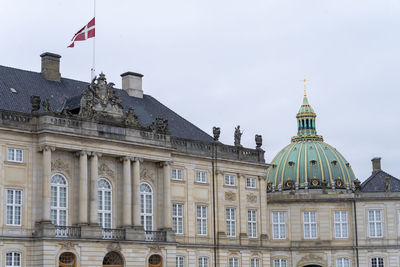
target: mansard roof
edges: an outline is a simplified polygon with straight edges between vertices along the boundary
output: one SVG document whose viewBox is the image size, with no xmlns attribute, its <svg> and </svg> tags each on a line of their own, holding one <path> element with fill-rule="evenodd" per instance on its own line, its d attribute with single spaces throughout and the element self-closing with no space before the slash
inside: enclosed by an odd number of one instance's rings
<svg viewBox="0 0 400 267">
<path fill-rule="evenodd" d="M 361 191 L 364 192 L 386 192 L 386 183 L 385 179 L 388 178 L 390 182 L 390 192 L 400 192 L 400 179 L 396 178 L 382 170 L 378 170 L 372 174 L 368 179 L 361 184 Z"/>
<path fill-rule="evenodd" d="M 48 98 L 54 111 L 61 111 L 63 105 L 66 101 L 69 107 L 79 105 L 80 97 L 84 89 L 89 83 L 65 78 L 61 78 L 61 82 L 52 81 L 48 80 L 40 73 L 13 68 L 0 65 L 0 109 L 5 110 L 26 113 L 31 113 L 32 106 L 29 98 L 33 95 L 40 96 L 42 100 Z M 129 108 L 133 108 L 141 125 L 149 125 L 157 118 L 164 118 L 168 120 L 168 128 L 172 136 L 192 140 L 210 142 L 214 139 L 192 123 L 183 118 L 150 95 L 143 95 L 143 98 L 139 98 L 130 96 L 123 90 L 116 90 L 126 114 Z"/>
</svg>

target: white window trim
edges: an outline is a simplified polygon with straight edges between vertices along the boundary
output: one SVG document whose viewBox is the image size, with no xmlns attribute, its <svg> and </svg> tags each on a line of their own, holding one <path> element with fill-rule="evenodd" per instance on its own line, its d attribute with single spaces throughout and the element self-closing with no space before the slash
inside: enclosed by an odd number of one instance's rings
<svg viewBox="0 0 400 267">
<path fill-rule="evenodd" d="M 251 189 L 256 189 L 257 187 L 257 179 L 254 177 L 247 177 L 246 180 L 246 188 Z M 249 182 L 247 181 L 252 180 L 254 181 L 254 185 L 251 185 L 251 182 L 249 187 Z"/>
<path fill-rule="evenodd" d="M 231 257 L 230 259 L 229 257 L 229 267 L 240 267 L 240 262 L 239 258 L 235 257 Z"/>
<path fill-rule="evenodd" d="M 257 211 L 256 209 L 249 209 L 248 212 L 248 237 L 251 238 L 257 238 L 258 236 L 258 227 L 257 222 L 258 218 Z M 254 215 L 254 218 L 250 218 L 249 214 L 252 213 L 254 213 L 251 215 Z M 250 231 L 250 229 L 252 229 L 255 231 Z M 251 219 L 253 220 L 250 220 Z"/>
<path fill-rule="evenodd" d="M 23 149 L 18 148 L 8 147 L 7 150 L 7 161 L 11 162 L 15 162 L 22 163 L 24 159 L 24 153 Z M 17 160 L 17 151 L 21 151 L 21 160 Z M 12 153 L 12 157 L 10 160 L 10 151 Z"/>
<path fill-rule="evenodd" d="M 143 184 L 149 185 L 151 192 L 141 192 L 141 190 L 139 188 L 140 194 L 140 201 L 142 201 L 142 195 L 144 196 L 143 199 L 144 200 L 143 204 L 143 208 L 144 212 L 142 214 L 141 207 L 142 202 L 141 204 L 140 202 L 140 215 L 141 217 L 144 216 L 143 224 L 142 226 L 144 227 L 145 231 L 153 231 L 154 227 L 154 192 L 152 187 L 149 183 L 143 182 L 138 186 L 140 186 Z M 146 210 L 146 195 L 151 195 L 151 213 L 147 213 Z M 146 229 L 147 226 L 146 221 L 146 217 L 151 217 L 151 229 Z"/>
<path fill-rule="evenodd" d="M 274 240 L 283 240 L 287 238 L 286 219 L 286 212 L 282 211 L 273 211 L 271 214 L 272 232 L 272 236 Z M 274 226 L 277 225 L 278 229 L 278 237 L 275 237 Z M 281 229 L 281 225 L 285 226 L 284 227 L 284 236 L 282 237 Z M 278 222 L 275 223 L 274 220 L 274 214 L 277 214 Z M 283 213 L 284 220 L 282 223 L 280 219 L 280 214 Z"/>
<path fill-rule="evenodd" d="M 108 179 L 104 178 L 99 178 L 97 181 L 97 198 L 99 195 L 99 191 L 102 191 L 102 199 L 103 209 L 99 209 L 99 203 L 97 203 L 98 205 L 97 214 L 101 213 L 103 218 L 101 223 L 100 224 L 100 225 L 102 228 L 107 228 L 105 227 L 104 227 L 106 214 L 110 214 L 110 227 L 107 229 L 111 229 L 113 226 L 113 188 L 111 183 Z M 106 192 L 110 192 L 110 210 L 106 210 L 104 209 L 105 205 L 105 199 L 106 201 L 105 195 Z M 110 185 L 110 189 L 102 188 L 98 188 L 98 184 L 100 180 L 104 180 Z"/>
<path fill-rule="evenodd" d="M 174 180 L 179 181 L 183 181 L 184 179 L 184 170 L 180 168 L 171 168 L 171 179 Z M 174 174 L 175 172 L 175 176 Z"/>
<path fill-rule="evenodd" d="M 262 266 L 260 264 L 260 261 L 261 263 L 260 258 L 256 257 L 252 257 L 250 261 L 250 267 L 258 267 Z"/>
<path fill-rule="evenodd" d="M 344 262 L 346 261 L 348 262 L 348 266 L 350 266 L 350 259 L 345 257 L 339 257 L 341 258 L 337 258 L 336 261 L 336 267 L 342 267 L 344 266 Z"/>
<path fill-rule="evenodd" d="M 379 259 L 382 259 L 383 261 L 383 266 L 385 266 L 385 258 L 381 256 L 377 256 L 375 257 L 371 257 L 369 261 L 370 266 L 372 267 L 372 261 L 373 259 L 377 259 L 377 267 L 379 267 Z"/>
<path fill-rule="evenodd" d="M 198 183 L 207 183 L 207 172 L 203 170 L 196 170 L 196 180 L 194 180 Z M 201 177 L 200 174 L 204 174 L 204 179 L 203 181 Z M 199 179 L 200 177 L 201 179 Z"/>
<path fill-rule="evenodd" d="M 274 259 L 273 261 L 273 265 L 271 266 L 276 267 L 276 265 L 277 264 L 278 264 L 277 266 L 280 267 L 288 267 L 288 261 L 286 259 L 278 258 L 279 259 Z"/>
<path fill-rule="evenodd" d="M 6 192 L 5 197 L 6 195 L 6 207 L 5 214 L 6 218 L 5 221 L 6 225 L 15 226 L 21 226 L 22 222 L 22 216 L 23 210 L 22 212 L 23 200 L 23 190 L 19 189 L 6 188 L 5 190 Z M 12 209 L 13 216 L 12 219 L 12 223 L 8 223 L 8 207 L 11 207 Z M 21 202 L 20 204 L 16 204 L 16 191 L 19 191 L 21 196 Z M 15 222 L 17 206 L 18 207 L 20 208 L 19 220 L 20 220 L 19 224 Z M 8 197 L 9 191 L 13 191 L 13 203 L 8 203 Z"/>
<path fill-rule="evenodd" d="M 198 259 L 198 267 L 208 267 L 209 258 L 205 256 L 200 256 Z"/>
<path fill-rule="evenodd" d="M 383 231 L 383 222 L 384 224 L 383 215 L 384 214 L 383 209 L 371 209 L 367 211 L 368 225 L 368 234 L 369 238 L 382 238 L 384 234 Z M 372 222 L 374 225 L 374 227 L 375 235 L 371 236 L 370 225 Z M 377 224 L 380 223 L 381 231 L 381 235 L 378 236 L 376 233 L 377 233 Z M 376 212 L 379 211 L 381 216 L 381 220 L 379 221 L 376 220 Z M 369 213 L 372 212 L 374 213 L 374 220 L 372 221 L 370 221 Z"/>
<path fill-rule="evenodd" d="M 226 236 L 229 237 L 236 237 L 236 231 L 237 233 L 236 224 L 236 209 L 234 208 L 226 208 Z M 230 226 L 228 232 L 228 225 Z M 234 231 L 232 230 L 233 228 L 234 230 Z M 233 219 L 231 218 L 234 217 Z M 233 217 L 232 215 L 233 213 Z M 228 216 L 229 214 L 229 218 Z"/>
<path fill-rule="evenodd" d="M 185 257 L 180 255 L 177 255 L 176 258 L 176 267 L 185 267 Z"/>
<path fill-rule="evenodd" d="M 227 186 L 236 186 L 236 176 L 231 174 L 225 174 L 224 177 L 224 184 Z"/>
<path fill-rule="evenodd" d="M 208 234 L 208 207 L 205 205 L 197 205 L 196 210 L 196 221 L 197 227 L 196 231 L 197 235 L 202 236 L 207 236 Z M 201 212 L 201 216 L 199 218 L 198 214 L 198 210 L 200 207 Z M 205 224 L 205 232 L 203 232 L 203 227 Z"/>
<path fill-rule="evenodd" d="M 304 239 L 317 239 L 318 237 L 318 232 L 317 217 L 317 213 L 314 211 L 304 211 L 303 214 L 303 228 L 304 234 L 303 232 Z M 315 213 L 315 222 L 311 221 L 311 217 L 311 216 L 309 216 L 310 220 L 309 222 L 306 222 L 305 219 L 305 215 L 306 213 L 310 213 L 309 214 L 310 215 L 312 214 L 311 213 Z M 306 227 L 309 227 L 310 237 L 306 237 Z M 312 225 L 315 225 L 315 230 L 316 228 L 315 235 L 315 236 L 312 235 Z"/>
<path fill-rule="evenodd" d="M 52 184 L 50 181 L 50 213 L 51 211 L 52 210 L 56 210 L 57 214 L 56 225 L 62 226 L 66 226 L 68 225 L 69 201 L 69 187 L 67 178 L 63 175 L 59 173 L 56 173 L 51 176 L 51 180 L 55 175 L 60 175 L 66 182 L 65 186 L 64 185 L 56 184 Z M 51 206 L 51 187 L 53 186 L 57 188 L 57 202 L 58 206 L 57 207 Z M 65 187 L 66 188 L 66 207 L 60 207 L 60 189 L 61 187 Z M 60 211 L 61 211 L 64 210 L 66 211 L 66 221 L 65 225 L 61 225 L 60 222 Z"/>
<path fill-rule="evenodd" d="M 348 219 L 348 212 L 345 210 L 335 210 L 334 213 L 334 234 L 336 239 L 344 239 L 349 238 Z M 340 236 L 338 236 L 336 235 L 337 231 L 336 232 L 337 226 L 338 223 L 340 231 Z M 336 213 L 339 213 L 339 219 L 341 220 L 337 221 L 335 219 Z M 343 216 L 342 215 L 344 212 L 346 215 L 346 220 L 343 220 Z M 346 236 L 345 237 L 343 233 L 345 228 L 346 232 Z"/>
<path fill-rule="evenodd" d="M 5 254 L 5 267 L 21 267 L 22 265 L 22 253 L 21 253 L 17 251 L 7 251 Z M 11 265 L 8 265 L 7 262 L 7 254 L 11 254 L 10 253 L 12 254 L 12 260 Z M 19 265 L 15 265 L 15 256 L 18 255 L 19 257 Z"/>
<path fill-rule="evenodd" d="M 184 234 L 184 204 L 180 203 L 173 203 L 172 212 L 172 217 L 173 227 L 174 225 L 174 217 L 176 220 L 176 226 L 174 230 L 175 230 L 175 234 L 182 235 Z M 182 210 L 182 215 L 180 216 L 178 212 L 178 207 L 180 206 Z M 179 227 L 178 228 L 179 223 L 179 219 L 181 219 L 181 230 L 180 232 L 178 231 Z M 174 205 L 176 208 L 176 214 L 174 214 Z"/>
</svg>

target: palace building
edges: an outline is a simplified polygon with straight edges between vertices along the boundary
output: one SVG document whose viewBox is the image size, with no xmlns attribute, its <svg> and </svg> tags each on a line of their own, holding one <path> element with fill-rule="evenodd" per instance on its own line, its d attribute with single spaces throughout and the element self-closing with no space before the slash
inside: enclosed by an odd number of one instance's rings
<svg viewBox="0 0 400 267">
<path fill-rule="evenodd" d="M 270 164 L 265 162 L 261 135 L 255 135 L 255 148 L 246 148 L 241 145 L 241 127 L 236 128 L 234 146 L 218 142 L 220 129 L 214 126 L 212 137 L 149 95 L 143 93 L 142 74 L 131 72 L 122 73 L 122 89 L 116 89 L 102 72 L 89 83 L 60 77 L 60 55 L 43 52 L 41 73 L 0 66 L 0 249 L 0 266 L 11 267 L 45 266 L 80 267 L 98 266 L 201 267 L 221 266 L 232 267 L 335 267 L 364 266 L 373 267 L 400 266 L 400 180 L 381 170 L 380 158 L 374 158 L 372 175 L 361 184 L 354 174 L 348 161 L 316 132 L 316 115 L 305 96 L 297 116 L 298 134 L 276 156 Z"/>
</svg>

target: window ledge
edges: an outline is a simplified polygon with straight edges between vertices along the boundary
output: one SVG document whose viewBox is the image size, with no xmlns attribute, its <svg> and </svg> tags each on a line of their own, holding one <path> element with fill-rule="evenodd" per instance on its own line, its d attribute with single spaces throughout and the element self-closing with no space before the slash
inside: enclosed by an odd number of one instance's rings
<svg viewBox="0 0 400 267">
<path fill-rule="evenodd" d="M 25 162 L 21 162 L 11 161 L 5 160 L 4 163 L 8 165 L 21 166 L 26 166 L 26 163 Z"/>
</svg>

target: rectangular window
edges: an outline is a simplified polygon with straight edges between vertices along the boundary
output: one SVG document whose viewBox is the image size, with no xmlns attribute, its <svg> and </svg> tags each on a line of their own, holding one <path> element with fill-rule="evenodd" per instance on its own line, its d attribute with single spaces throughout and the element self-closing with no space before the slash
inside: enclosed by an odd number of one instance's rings
<svg viewBox="0 0 400 267">
<path fill-rule="evenodd" d="M 383 236 L 382 231 L 382 210 L 369 210 L 368 212 L 369 232 L 369 237 L 381 237 Z"/>
<path fill-rule="evenodd" d="M 172 179 L 175 180 L 183 180 L 183 169 L 172 168 L 171 171 L 172 169 Z"/>
<path fill-rule="evenodd" d="M 184 257 L 182 256 L 177 256 L 176 259 L 176 267 L 184 267 Z"/>
<path fill-rule="evenodd" d="M 256 178 L 252 177 L 248 177 L 247 180 L 247 188 L 256 188 Z"/>
<path fill-rule="evenodd" d="M 248 210 L 248 234 L 249 238 L 257 238 L 257 210 Z"/>
<path fill-rule="evenodd" d="M 229 267 L 239 267 L 239 259 L 237 258 L 229 258 Z"/>
<path fill-rule="evenodd" d="M 287 261 L 284 259 L 276 259 L 273 261 L 274 263 L 273 267 L 287 267 Z"/>
<path fill-rule="evenodd" d="M 198 267 L 208 267 L 208 257 L 199 257 L 198 260 Z"/>
<path fill-rule="evenodd" d="M 253 258 L 251 259 L 251 263 L 250 267 L 260 267 L 260 259 L 258 258 Z"/>
<path fill-rule="evenodd" d="M 20 190 L 7 189 L 7 194 L 6 199 L 7 197 L 6 210 L 6 224 L 9 225 L 13 225 L 20 226 L 21 224 L 21 219 L 22 199 L 22 191 Z"/>
<path fill-rule="evenodd" d="M 7 252 L 6 255 L 6 262 L 5 266 L 8 267 L 20 267 L 21 265 L 21 254 L 17 252 Z"/>
<path fill-rule="evenodd" d="M 207 235 L 207 206 L 206 206 L 201 205 L 197 206 L 197 234 L 200 235 Z"/>
<path fill-rule="evenodd" d="M 23 162 L 23 150 L 21 149 L 12 148 L 8 148 L 8 161 L 17 162 Z"/>
<path fill-rule="evenodd" d="M 173 228 L 176 234 L 183 234 L 183 204 L 173 204 L 173 212 L 172 216 Z"/>
<path fill-rule="evenodd" d="M 316 212 L 314 212 L 308 211 L 310 212 L 305 212 L 303 213 L 304 231 L 304 238 L 306 239 L 310 239 L 317 238 L 317 229 L 316 216 Z"/>
<path fill-rule="evenodd" d="M 225 185 L 231 186 L 235 186 L 235 176 L 233 175 L 225 175 Z"/>
<path fill-rule="evenodd" d="M 375 257 L 377 258 L 371 258 L 371 267 L 384 267 L 384 259 L 379 257 Z"/>
<path fill-rule="evenodd" d="M 235 237 L 236 235 L 236 220 L 235 209 L 233 208 L 227 208 L 226 211 L 226 224 L 227 236 L 230 237 Z"/>
<path fill-rule="evenodd" d="M 207 182 L 206 179 L 207 181 L 206 176 L 206 172 L 204 171 L 196 171 L 196 182 L 201 183 L 205 183 Z"/>
<path fill-rule="evenodd" d="M 338 258 L 336 261 L 336 267 L 350 267 L 350 260 L 346 258 Z"/>
<path fill-rule="evenodd" d="M 334 219 L 335 237 L 338 238 L 348 238 L 348 228 L 347 215 L 347 211 L 335 211 L 334 214 Z"/>
<path fill-rule="evenodd" d="M 286 227 L 285 216 L 285 212 L 272 212 L 272 216 L 273 234 L 273 239 L 286 239 Z"/>
</svg>

